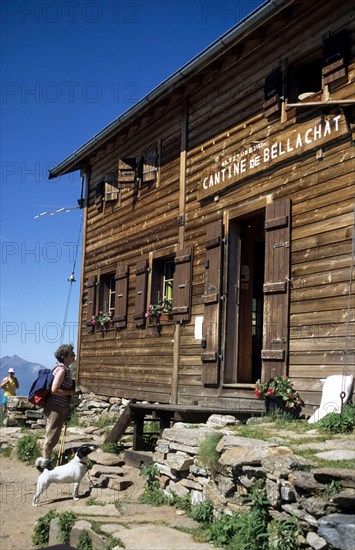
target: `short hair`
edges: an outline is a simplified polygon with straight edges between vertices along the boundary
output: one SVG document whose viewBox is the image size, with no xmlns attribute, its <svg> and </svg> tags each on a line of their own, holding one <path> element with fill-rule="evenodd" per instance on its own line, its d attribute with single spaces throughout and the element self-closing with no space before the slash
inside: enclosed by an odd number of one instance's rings
<svg viewBox="0 0 355 550">
<path fill-rule="evenodd" d="M 71 344 L 64 344 L 59 347 L 54 354 L 55 358 L 61 363 L 63 363 L 64 359 L 68 357 L 74 350 L 74 346 Z"/>
</svg>

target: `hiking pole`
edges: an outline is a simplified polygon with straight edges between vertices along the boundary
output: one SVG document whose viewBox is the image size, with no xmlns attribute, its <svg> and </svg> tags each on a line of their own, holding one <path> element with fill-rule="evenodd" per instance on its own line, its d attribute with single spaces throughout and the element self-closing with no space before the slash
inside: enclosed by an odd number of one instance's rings
<svg viewBox="0 0 355 550">
<path fill-rule="evenodd" d="M 61 436 L 60 447 L 56 465 L 58 466 L 61 465 L 64 452 L 65 439 L 66 435 L 67 426 L 67 422 L 63 425 Z"/>
</svg>

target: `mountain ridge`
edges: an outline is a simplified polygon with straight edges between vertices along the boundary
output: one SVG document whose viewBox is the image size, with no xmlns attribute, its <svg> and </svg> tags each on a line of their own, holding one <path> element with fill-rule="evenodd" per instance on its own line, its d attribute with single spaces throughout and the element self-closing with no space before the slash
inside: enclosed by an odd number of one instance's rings
<svg viewBox="0 0 355 550">
<path fill-rule="evenodd" d="M 13 368 L 15 372 L 15 375 L 19 382 L 19 388 L 17 391 L 17 395 L 22 396 L 27 396 L 31 386 L 36 377 L 38 372 L 42 368 L 46 368 L 41 364 L 28 361 L 15 354 L 12 356 L 5 356 L 0 358 L 0 376 L 1 382 L 8 374 L 8 369 Z"/>
</svg>

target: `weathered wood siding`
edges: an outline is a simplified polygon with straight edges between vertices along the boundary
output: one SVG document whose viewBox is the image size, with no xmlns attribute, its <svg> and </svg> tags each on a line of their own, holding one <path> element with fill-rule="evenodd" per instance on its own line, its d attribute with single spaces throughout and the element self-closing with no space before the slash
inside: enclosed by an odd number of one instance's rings
<svg viewBox="0 0 355 550">
<path fill-rule="evenodd" d="M 324 144 L 322 159 L 316 158 L 316 148 L 246 177 L 223 191 L 216 200 L 200 201 L 201 179 L 226 150 L 248 145 L 254 140 L 276 140 L 280 132 L 292 132 L 302 121 L 315 119 L 321 114 L 317 107 L 305 114 L 289 110 L 285 121 L 266 119 L 262 108 L 264 80 L 286 54 L 291 61 L 299 58 L 330 29 L 347 28 L 351 30 L 351 52 L 347 81 L 331 94 L 333 99 L 355 98 L 355 28 L 352 2 L 332 2 L 296 3 L 291 12 L 279 16 L 262 31 L 257 31 L 191 80 L 184 90 L 174 90 L 165 103 L 147 109 L 134 125 L 114 137 L 90 159 L 89 187 L 84 256 L 84 285 L 82 318 L 86 320 L 89 277 L 115 270 L 118 261 L 128 266 L 128 295 L 127 328 L 90 333 L 84 321 L 81 335 L 79 380 L 82 385 L 98 393 L 164 402 L 171 402 L 174 371 L 174 355 L 178 350 L 177 402 L 232 408 L 237 398 L 253 398 L 252 385 L 205 385 L 200 343 L 194 339 L 195 316 L 204 314 L 205 271 L 207 231 L 211 223 L 226 219 L 226 213 L 238 208 L 240 215 L 262 208 L 271 201 L 284 198 L 291 199 L 291 265 L 288 373 L 310 404 L 319 402 L 320 379 L 332 374 L 343 374 L 344 350 L 349 346 L 348 366 L 354 368 L 355 307 L 353 298 L 349 309 L 349 287 L 354 216 L 355 154 L 351 132 Z M 147 259 L 152 252 L 169 247 L 182 247 L 181 240 L 185 246 L 193 246 L 192 320 L 182 325 L 165 325 L 160 334 L 152 327 L 137 328 L 134 320 L 135 306 L 135 270 L 138 262 Z M 160 142 L 160 171 L 157 183 L 141 186 L 140 190 L 124 189 L 118 201 L 105 204 L 103 212 L 95 207 L 95 187 L 105 174 L 115 169 L 119 158 L 129 157 L 149 147 L 153 142 Z M 178 223 L 180 193 L 180 161 L 185 100 L 188 104 L 186 168 L 185 222 L 182 228 Z M 354 121 L 354 108 L 345 107 L 347 123 Z M 346 342 L 346 333 L 353 339 Z"/>
</svg>

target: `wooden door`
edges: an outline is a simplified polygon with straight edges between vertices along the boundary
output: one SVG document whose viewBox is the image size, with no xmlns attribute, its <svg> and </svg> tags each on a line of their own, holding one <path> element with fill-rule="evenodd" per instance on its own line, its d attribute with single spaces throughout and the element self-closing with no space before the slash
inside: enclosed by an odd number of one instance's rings
<svg viewBox="0 0 355 550">
<path fill-rule="evenodd" d="M 264 307 L 263 344 L 262 355 L 262 379 L 266 380 L 272 376 L 286 374 L 288 357 L 289 327 L 290 257 L 290 200 L 284 197 L 266 206 L 265 232 L 265 254 Z"/>
</svg>

